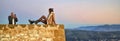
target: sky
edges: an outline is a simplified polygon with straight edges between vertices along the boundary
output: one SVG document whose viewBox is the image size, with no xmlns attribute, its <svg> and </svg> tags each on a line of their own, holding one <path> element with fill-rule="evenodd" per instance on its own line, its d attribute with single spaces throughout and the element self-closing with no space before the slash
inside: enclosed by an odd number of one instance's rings
<svg viewBox="0 0 120 41">
<path fill-rule="evenodd" d="M 65 26 L 65 28 L 74 28 L 82 26 L 90 26 L 95 25 L 110 24 L 120 24 L 120 0 L 0 0 L 0 24 L 8 24 L 8 17 L 12 11 L 13 12 L 17 15 L 19 22 L 18 20 L 17 24 L 29 24 L 28 19 L 36 20 L 40 18 L 43 15 L 47 16 L 48 14 L 48 9 L 50 8 L 54 8 L 55 15 L 55 19 L 57 24 L 64 24 Z M 41 24 L 43 23 L 38 23 Z"/>
</svg>

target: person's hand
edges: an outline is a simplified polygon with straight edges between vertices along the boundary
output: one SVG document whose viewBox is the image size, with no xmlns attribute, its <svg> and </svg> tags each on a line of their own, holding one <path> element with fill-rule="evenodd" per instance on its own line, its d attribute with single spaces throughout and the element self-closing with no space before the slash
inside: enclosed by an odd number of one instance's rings
<svg viewBox="0 0 120 41">
<path fill-rule="evenodd" d="M 17 18 L 15 15 L 14 18 Z"/>
</svg>

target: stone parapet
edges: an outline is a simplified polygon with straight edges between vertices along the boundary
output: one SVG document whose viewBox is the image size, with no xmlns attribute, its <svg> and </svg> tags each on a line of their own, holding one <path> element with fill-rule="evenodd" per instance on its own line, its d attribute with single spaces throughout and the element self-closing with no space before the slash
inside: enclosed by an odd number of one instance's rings
<svg viewBox="0 0 120 41">
<path fill-rule="evenodd" d="M 39 25 L 31 24 L 33 25 L 27 24 L 22 24 L 12 25 L 4 24 L 0 24 L 0 41 L 17 41 L 15 40 L 20 41 L 66 41 L 65 38 L 65 34 L 64 25 L 60 24 L 56 25 L 41 25 L 37 24 Z"/>
</svg>

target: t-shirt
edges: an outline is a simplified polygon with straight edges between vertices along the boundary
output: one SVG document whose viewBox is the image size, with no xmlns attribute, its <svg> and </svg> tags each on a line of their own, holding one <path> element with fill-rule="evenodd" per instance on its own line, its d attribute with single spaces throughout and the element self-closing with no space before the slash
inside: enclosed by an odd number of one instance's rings
<svg viewBox="0 0 120 41">
<path fill-rule="evenodd" d="M 15 22 L 14 17 L 12 20 L 12 24 L 16 24 L 13 22 Z"/>
</svg>

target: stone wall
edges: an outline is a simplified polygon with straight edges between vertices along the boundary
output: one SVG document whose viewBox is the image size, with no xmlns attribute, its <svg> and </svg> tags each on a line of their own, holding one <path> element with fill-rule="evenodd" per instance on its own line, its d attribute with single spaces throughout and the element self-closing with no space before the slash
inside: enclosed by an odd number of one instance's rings
<svg viewBox="0 0 120 41">
<path fill-rule="evenodd" d="M 64 24 L 63 26 L 62 24 L 56 25 L 38 25 L 32 24 L 34 25 L 26 24 L 22 24 L 12 25 L 4 24 L 0 24 L 0 41 L 17 41 L 15 40 L 20 41 L 66 41 L 65 38 Z"/>
</svg>

